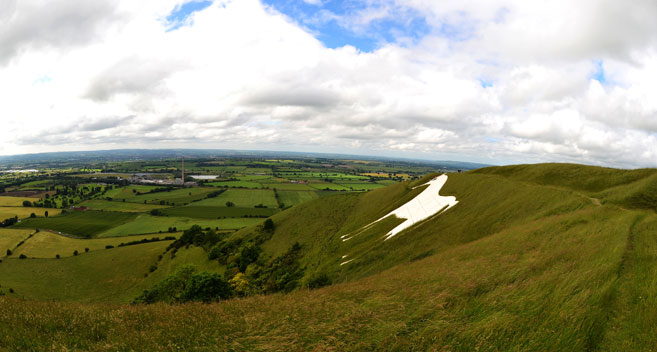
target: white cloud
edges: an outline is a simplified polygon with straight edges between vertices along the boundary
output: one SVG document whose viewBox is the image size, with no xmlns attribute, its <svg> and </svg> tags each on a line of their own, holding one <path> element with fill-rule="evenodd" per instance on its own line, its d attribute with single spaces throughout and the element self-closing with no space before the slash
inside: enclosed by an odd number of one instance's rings
<svg viewBox="0 0 657 352">
<path fill-rule="evenodd" d="M 657 22 L 650 19 L 657 9 L 653 0 L 620 4 L 610 0 L 557 1 L 407 0 L 372 2 L 372 6 L 339 20 L 354 30 L 370 30 L 369 24 L 382 18 L 424 15 L 432 31 L 419 42 L 388 43 L 370 53 L 348 46 L 331 50 L 292 20 L 255 0 L 216 0 L 210 7 L 195 13 L 187 25 L 169 32 L 165 18 L 183 0 L 102 0 L 83 4 L 70 0 L 3 1 L 0 10 L 0 114 L 5 127 L 0 132 L 0 153 L 135 147 L 176 147 L 286 149 L 461 159 L 495 162 L 570 161 L 622 166 L 657 166 Z M 601 61 L 607 82 L 601 83 L 591 78 Z"/>
</svg>

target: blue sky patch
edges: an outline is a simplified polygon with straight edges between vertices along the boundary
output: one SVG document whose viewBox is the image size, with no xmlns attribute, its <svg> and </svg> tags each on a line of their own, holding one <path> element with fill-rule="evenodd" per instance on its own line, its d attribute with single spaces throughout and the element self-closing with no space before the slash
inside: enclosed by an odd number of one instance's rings
<svg viewBox="0 0 657 352">
<path fill-rule="evenodd" d="M 212 5 L 213 1 L 211 0 L 204 0 L 200 1 L 192 1 L 185 3 L 181 6 L 177 6 L 166 18 L 167 23 L 168 27 L 167 31 L 172 31 L 177 29 L 184 25 L 186 20 L 192 13 L 200 11 Z"/>
<path fill-rule="evenodd" d="M 604 68 L 604 61 L 602 60 L 595 60 L 594 63 L 595 68 L 591 76 L 591 78 L 596 80 L 598 81 L 602 84 L 606 84 L 607 83 L 607 79 Z"/>
<path fill-rule="evenodd" d="M 421 14 L 406 10 L 401 13 L 395 13 L 396 8 L 388 15 L 372 20 L 365 24 L 358 24 L 355 20 L 362 12 L 371 10 L 375 12 L 384 9 L 381 5 L 372 5 L 370 1 L 356 0 L 324 0 L 315 5 L 302 0 L 263 0 L 264 3 L 293 19 L 302 26 L 308 29 L 328 48 L 336 48 L 351 45 L 364 52 L 370 52 L 388 43 L 395 43 L 401 45 L 407 45 L 412 44 L 420 40 L 432 30 Z"/>
</svg>

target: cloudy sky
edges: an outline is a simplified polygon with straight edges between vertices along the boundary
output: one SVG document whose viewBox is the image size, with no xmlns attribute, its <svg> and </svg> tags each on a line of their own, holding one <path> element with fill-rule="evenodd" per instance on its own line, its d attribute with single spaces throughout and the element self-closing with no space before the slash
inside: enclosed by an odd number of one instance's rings
<svg viewBox="0 0 657 352">
<path fill-rule="evenodd" d="M 653 0 L 535 0 L 225 0 L 203 1 L 173 0 L 0 0 L 0 154 L 54 151 L 129 148 L 215 148 L 314 151 L 475 161 L 499 164 L 526 162 L 561 161 L 627 167 L 657 166 L 657 2 Z"/>
</svg>

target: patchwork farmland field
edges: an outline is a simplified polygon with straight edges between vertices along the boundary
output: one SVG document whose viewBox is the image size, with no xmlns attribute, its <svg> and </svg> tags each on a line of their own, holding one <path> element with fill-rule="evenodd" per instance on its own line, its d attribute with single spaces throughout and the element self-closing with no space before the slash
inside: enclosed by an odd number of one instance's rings
<svg viewBox="0 0 657 352">
<path fill-rule="evenodd" d="M 91 200 L 80 203 L 80 206 L 85 206 L 92 210 L 112 211 L 125 212 L 147 212 L 154 209 L 159 209 L 168 208 L 165 206 L 154 204 L 146 204 L 140 203 L 124 202 L 101 200 Z"/>
<path fill-rule="evenodd" d="M 194 203 L 193 206 L 226 206 L 226 202 L 232 202 L 237 207 L 254 207 L 257 205 L 261 204 L 270 208 L 277 208 L 278 206 L 273 190 L 256 190 L 234 189 L 228 189 L 217 197 L 205 199 Z"/>
<path fill-rule="evenodd" d="M 13 226 L 20 228 L 48 229 L 82 237 L 88 238 L 119 225 L 133 220 L 137 215 L 132 213 L 122 212 L 110 212 L 87 211 L 83 212 L 71 212 L 57 216 L 45 218 L 29 218 Z"/>
<path fill-rule="evenodd" d="M 98 234 L 98 237 L 127 236 L 127 235 L 164 233 L 168 232 L 169 228 L 175 228 L 179 231 L 188 229 L 194 225 L 198 225 L 204 228 L 208 228 L 224 230 L 232 230 L 241 228 L 260 223 L 264 220 L 257 218 L 233 218 L 209 220 L 210 219 L 194 219 L 186 217 L 153 216 L 145 214 L 141 214 L 132 221 L 124 223 L 118 226 L 110 228 Z"/>
<path fill-rule="evenodd" d="M 173 237 L 178 238 L 181 233 L 169 233 L 159 236 L 148 236 L 144 235 L 117 237 L 86 239 L 75 239 L 52 233 L 45 231 L 40 231 L 32 236 L 13 252 L 12 258 L 17 258 L 22 254 L 30 258 L 55 258 L 56 254 L 62 257 L 67 257 L 74 256 L 74 250 L 80 255 L 88 251 L 106 250 L 108 246 L 118 247 L 119 245 L 134 241 L 151 240 L 155 237 L 162 239 L 166 237 Z"/>
<path fill-rule="evenodd" d="M 172 208 L 162 210 L 162 213 L 169 216 L 180 217 L 185 217 L 201 219 L 235 218 L 242 218 L 246 216 L 253 217 L 267 217 L 275 214 L 278 210 L 275 208 L 254 208 L 234 207 L 204 206 L 188 205 L 188 206 Z"/>
<path fill-rule="evenodd" d="M 263 188 L 263 185 L 259 183 L 255 182 L 245 181 L 218 181 L 220 182 L 216 182 L 208 183 L 207 185 L 215 187 L 219 187 L 240 188 L 245 188 L 256 189 Z"/>
<path fill-rule="evenodd" d="M 61 209 L 48 209 L 44 208 L 24 207 L 0 207 L 0 221 L 10 218 L 17 217 L 21 219 L 29 218 L 33 212 L 35 216 L 44 217 L 47 210 L 49 216 L 53 216 L 57 215 L 61 213 Z"/>
<path fill-rule="evenodd" d="M 22 197 L 20 197 L 0 196 L 0 206 L 4 207 L 5 206 L 23 206 L 23 202 L 26 201 L 32 202 L 36 200 L 34 198 Z"/>
<path fill-rule="evenodd" d="M 28 229 L 25 230 L 21 229 L 6 229 L 2 228 L 4 229 L 0 229 L 0 256 L 3 256 L 7 253 L 6 250 L 11 250 L 13 251 L 20 242 L 25 240 L 30 234 L 34 233 L 34 230 Z"/>
</svg>

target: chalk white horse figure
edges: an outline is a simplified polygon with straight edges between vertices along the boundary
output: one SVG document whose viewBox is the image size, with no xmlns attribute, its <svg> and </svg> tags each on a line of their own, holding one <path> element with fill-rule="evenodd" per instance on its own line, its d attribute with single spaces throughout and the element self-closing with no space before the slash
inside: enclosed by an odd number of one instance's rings
<svg viewBox="0 0 657 352">
<path fill-rule="evenodd" d="M 392 215 L 405 220 L 386 234 L 384 240 L 388 240 L 409 227 L 430 217 L 441 213 L 456 205 L 458 202 L 454 196 L 440 196 L 438 191 L 443 187 L 447 180 L 447 175 L 443 174 L 418 187 L 429 185 L 426 189 L 410 201 L 377 220 L 367 225 L 354 234 L 349 234 L 342 236 L 343 241 L 346 241 L 361 233 L 380 221 Z"/>
</svg>

